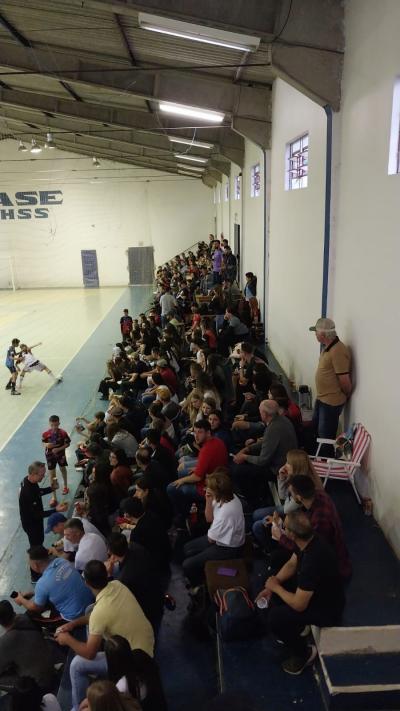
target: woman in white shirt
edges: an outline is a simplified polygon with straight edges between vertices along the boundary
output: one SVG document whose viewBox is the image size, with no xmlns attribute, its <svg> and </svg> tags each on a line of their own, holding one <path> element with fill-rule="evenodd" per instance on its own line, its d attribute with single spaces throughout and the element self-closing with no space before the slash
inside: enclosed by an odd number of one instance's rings
<svg viewBox="0 0 400 711">
<path fill-rule="evenodd" d="M 232 482 L 227 469 L 220 467 L 208 476 L 206 482 L 206 502 L 205 517 L 210 526 L 207 535 L 195 539 L 187 544 L 184 549 L 185 559 L 183 563 L 184 572 L 192 586 L 198 585 L 204 579 L 204 566 L 207 561 L 239 558 L 242 554 L 245 541 L 245 523 L 242 505 L 240 500 L 233 492 Z"/>
</svg>

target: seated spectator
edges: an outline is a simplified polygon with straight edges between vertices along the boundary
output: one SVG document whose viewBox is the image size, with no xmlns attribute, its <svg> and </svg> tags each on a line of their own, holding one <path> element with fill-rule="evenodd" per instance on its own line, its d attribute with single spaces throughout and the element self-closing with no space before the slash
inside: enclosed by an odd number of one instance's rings
<svg viewBox="0 0 400 711">
<path fill-rule="evenodd" d="M 200 389 L 194 388 L 189 393 L 185 399 L 181 402 L 183 416 L 186 417 L 186 423 L 189 427 L 193 427 L 196 420 L 201 407 L 203 395 Z"/>
<path fill-rule="evenodd" d="M 29 564 L 34 571 L 41 576 L 36 585 L 34 594 L 24 595 L 20 592 L 14 600 L 16 604 L 25 608 L 28 612 L 39 615 L 51 606 L 67 621 L 75 620 L 83 615 L 86 609 L 93 601 L 93 597 L 90 591 L 85 585 L 81 576 L 71 563 L 61 558 L 50 559 L 48 552 L 43 546 L 33 546 L 28 550 Z"/>
<path fill-rule="evenodd" d="M 121 693 L 111 681 L 105 680 L 100 680 L 92 682 L 87 693 L 87 705 L 80 705 L 80 711 L 114 711 L 141 711 L 141 707 L 138 701 L 134 699 L 129 695 Z"/>
<path fill-rule="evenodd" d="M 303 425 L 301 411 L 297 404 L 292 401 L 288 396 L 286 388 L 281 383 L 272 383 L 269 389 L 269 393 L 268 397 L 278 402 L 281 409 L 281 414 L 283 414 L 292 422 L 299 440 L 301 436 Z"/>
<path fill-rule="evenodd" d="M 226 305 L 225 299 L 221 284 L 215 284 L 214 288 L 210 293 L 211 299 L 209 305 L 209 309 L 210 313 L 214 315 L 215 319 L 215 324 L 217 335 L 223 324 Z"/>
<path fill-rule="evenodd" d="M 68 519 L 61 513 L 54 513 L 49 517 L 46 530 L 46 534 L 52 532 L 55 534 L 60 536 L 60 540 L 52 546 L 58 550 L 56 551 L 63 551 L 65 558 L 73 562 L 78 545 L 64 538 L 64 529 Z M 78 518 L 82 522 L 85 533 L 93 533 L 101 537 L 105 541 L 104 537 L 98 529 L 86 518 L 75 516 L 73 517 Z"/>
<path fill-rule="evenodd" d="M 247 446 L 234 456 L 233 461 L 236 466 L 233 467 L 232 474 L 235 483 L 250 505 L 256 504 L 260 497 L 265 497 L 266 489 L 266 484 L 268 480 L 276 481 L 279 470 L 285 462 L 288 450 L 297 448 L 297 438 L 293 427 L 287 418 L 279 414 L 279 406 L 275 401 L 265 400 L 260 403 L 259 409 L 261 418 L 266 427 L 261 441 Z"/>
<path fill-rule="evenodd" d="M 9 711 L 35 711 L 61 711 L 61 707 L 54 695 L 50 693 L 43 696 L 42 691 L 36 682 L 34 678 L 26 676 L 21 676 L 16 682 L 11 694 L 11 706 L 8 706 Z"/>
<path fill-rule="evenodd" d="M 126 536 L 121 533 L 112 533 L 108 541 L 109 557 L 105 564 L 109 576 L 117 579 L 126 586 L 136 598 L 144 613 L 156 632 L 160 626 L 164 605 L 164 598 L 162 586 L 161 575 L 150 554 L 144 547 L 136 543 L 130 543 L 129 548 Z"/>
<path fill-rule="evenodd" d="M 93 559 L 85 568 L 84 575 L 85 583 L 97 602 L 90 613 L 82 616 L 78 619 L 63 626 L 57 630 L 56 640 L 60 645 L 70 647 L 75 654 L 70 667 L 70 674 L 72 689 L 73 711 L 78 711 L 80 703 L 86 698 L 90 675 L 94 674 L 99 677 L 105 677 L 107 673 L 107 663 L 104 652 L 100 652 L 103 641 L 113 635 L 121 635 L 127 639 L 131 649 L 142 649 L 152 657 L 154 648 L 154 637 L 152 628 L 135 598 L 125 585 L 116 580 L 109 582 L 105 564 Z M 89 625 L 87 642 L 78 641 L 70 633 L 78 626 Z"/>
<path fill-rule="evenodd" d="M 83 571 L 87 563 L 92 560 L 96 560 L 105 561 L 108 557 L 106 544 L 103 537 L 93 533 L 86 533 L 84 527 L 82 520 L 79 518 L 72 518 L 65 523 L 64 530 L 64 538 L 76 547 L 74 564 L 77 571 Z M 65 557 L 64 552 L 59 551 L 54 547 L 49 550 L 54 555 L 60 557 Z"/>
<path fill-rule="evenodd" d="M 295 675 L 300 674 L 306 666 L 312 663 L 316 655 L 316 648 L 308 645 L 307 637 L 302 635 L 305 626 L 314 625 L 322 627 L 338 625 L 344 606 L 343 582 L 339 572 L 335 553 L 328 543 L 316 534 L 308 517 L 302 512 L 288 513 L 285 519 L 286 536 L 293 542 L 294 552 L 290 559 L 281 569 L 276 576 L 272 576 L 267 579 L 264 590 L 257 597 L 273 597 L 268 612 L 268 621 L 272 634 L 285 644 L 285 660 L 282 665 L 283 671 Z"/>
<path fill-rule="evenodd" d="M 121 502 L 121 509 L 126 523 L 119 524 L 122 530 L 131 531 L 129 539 L 130 544 L 136 543 L 144 547 L 151 555 L 154 563 L 163 575 L 169 575 L 169 564 L 171 556 L 171 548 L 169 538 L 164 524 L 154 512 L 149 510 L 145 510 L 142 501 L 138 498 L 128 498 Z"/>
<path fill-rule="evenodd" d="M 210 423 L 212 436 L 216 437 L 222 440 L 226 447 L 228 452 L 230 452 L 232 448 L 233 444 L 231 431 L 229 429 L 225 424 L 223 420 L 223 416 L 221 410 L 212 410 L 208 416 L 208 420 Z"/>
<path fill-rule="evenodd" d="M 169 482 L 167 474 L 156 460 L 152 458 L 152 449 L 146 444 L 142 444 L 139 448 L 136 454 L 137 475 L 146 475 L 155 487 L 164 490 Z M 153 430 L 149 430 L 149 432 L 153 432 Z"/>
<path fill-rule="evenodd" d="M 230 308 L 226 308 L 224 318 L 225 322 L 225 326 L 221 332 L 219 338 L 219 343 L 225 355 L 229 354 L 229 348 L 234 346 L 237 342 L 249 339 L 249 330 L 247 325 L 241 321 L 239 317 L 233 313 Z"/>
<path fill-rule="evenodd" d="M 287 452 L 286 462 L 279 470 L 277 483 L 279 496 L 282 502 L 282 506 L 273 506 L 257 509 L 253 514 L 253 525 L 252 532 L 258 544 L 264 548 L 268 548 L 271 539 L 270 530 L 272 522 L 271 518 L 275 512 L 281 517 L 290 512 L 300 508 L 300 504 L 291 496 L 289 484 L 292 476 L 300 474 L 304 476 L 308 476 L 314 482 L 316 490 L 323 490 L 322 483 L 316 472 L 308 455 L 304 450 L 294 449 Z"/>
<path fill-rule="evenodd" d="M 215 351 L 217 347 L 217 339 L 215 331 L 211 328 L 210 319 L 207 317 L 203 317 L 200 324 L 201 330 L 201 334 L 202 338 L 206 344 L 208 350 Z"/>
<path fill-rule="evenodd" d="M 107 437 L 109 443 L 113 449 L 121 449 L 125 452 L 128 462 L 132 463 L 138 446 L 136 438 L 127 431 L 120 428 L 119 423 L 113 423 L 109 425 L 108 424 L 106 429 Z"/>
<path fill-rule="evenodd" d="M 105 537 L 109 536 L 110 529 L 110 524 L 109 520 L 110 512 L 110 495 L 106 485 L 94 482 L 85 491 L 84 500 L 83 504 L 76 502 L 75 510 L 79 517 L 86 517 L 100 532 Z"/>
<path fill-rule="evenodd" d="M 167 359 L 162 358 L 157 361 L 156 366 L 156 370 L 161 376 L 164 384 L 168 387 L 170 391 L 172 396 L 176 394 L 178 389 L 178 383 L 176 374 L 172 368 L 168 364 Z"/>
<path fill-rule="evenodd" d="M 171 398 L 171 392 L 167 386 L 164 385 L 157 388 L 157 397 L 161 402 L 163 406 L 162 409 L 162 413 L 168 420 L 173 421 L 179 416 L 181 409 L 178 403 L 173 401 Z"/>
<path fill-rule="evenodd" d="M 51 652 L 38 625 L 26 614 L 16 614 L 9 600 L 1 600 L 0 605 L 0 624 L 4 631 L 0 639 L 0 690 L 12 690 L 21 677 L 28 676 L 35 680 L 41 691 L 41 696 L 53 688 L 55 681 L 55 674 Z"/>
<path fill-rule="evenodd" d="M 172 510 L 171 503 L 166 493 L 165 486 L 165 482 L 161 481 L 158 477 L 152 475 L 151 467 L 154 463 L 148 460 L 148 466 L 144 471 L 144 475 L 138 478 L 135 483 L 136 485 L 134 496 L 142 501 L 143 506 L 146 511 L 151 511 L 157 515 L 164 524 L 167 530 L 170 527 L 172 519 Z"/>
<path fill-rule="evenodd" d="M 194 428 L 196 444 L 200 446 L 200 450 L 196 465 L 193 469 L 187 470 L 178 468 L 178 479 L 168 485 L 167 492 L 170 497 L 176 513 L 182 517 L 186 517 L 193 502 L 204 503 L 205 485 L 205 480 L 206 476 L 219 467 L 227 466 L 228 460 L 228 453 L 225 444 L 219 439 L 212 436 L 210 423 L 204 419 L 196 422 Z"/>
<path fill-rule="evenodd" d="M 105 642 L 105 652 L 108 670 L 108 678 L 115 683 L 119 691 L 128 693 L 140 702 L 143 711 L 168 711 L 158 668 L 154 660 L 142 650 L 131 651 L 125 638 L 115 635 Z"/>
<path fill-rule="evenodd" d="M 109 458 L 111 466 L 113 467 L 112 471 L 110 475 L 110 480 L 114 490 L 114 494 L 118 504 L 124 498 L 128 495 L 128 490 L 132 483 L 132 471 L 128 463 L 128 459 L 123 449 L 115 449 L 110 452 Z"/>
<path fill-rule="evenodd" d="M 345 580 L 351 576 L 352 567 L 344 537 L 342 525 L 334 503 L 323 488 L 317 490 L 312 477 L 299 474 L 291 477 L 288 481 L 290 494 L 296 502 L 301 506 L 302 510 L 308 514 L 313 530 L 335 550 L 339 573 Z M 284 548 L 292 549 L 291 539 L 277 525 L 274 536 Z"/>
<path fill-rule="evenodd" d="M 114 391 L 119 387 L 118 383 L 122 380 L 124 372 L 124 366 L 122 358 L 118 357 L 113 360 L 109 360 L 107 363 L 107 376 L 100 382 L 98 390 L 102 396 L 100 399 L 105 400 L 109 400 L 109 393 L 110 389 Z"/>
<path fill-rule="evenodd" d="M 146 439 L 147 444 L 151 451 L 151 459 L 159 464 L 165 472 L 168 482 L 176 478 L 176 473 L 178 464 L 176 457 L 170 449 L 161 443 L 161 434 L 158 430 L 150 429 L 147 434 Z"/>
<path fill-rule="evenodd" d="M 241 296 L 240 288 L 235 284 L 229 278 L 225 278 L 222 284 L 224 297 L 227 307 L 231 308 L 235 306 L 238 302 Z"/>
<path fill-rule="evenodd" d="M 198 414 L 197 421 L 204 419 L 208 419 L 211 412 L 215 411 L 217 404 L 216 399 L 211 396 L 204 396 L 202 403 L 201 408 Z"/>
<path fill-rule="evenodd" d="M 232 399 L 229 385 L 222 363 L 222 359 L 216 353 L 211 353 L 207 358 L 207 362 L 206 373 L 210 379 L 212 388 L 218 393 L 219 402 L 221 404 Z"/>
<path fill-rule="evenodd" d="M 204 564 L 210 560 L 221 560 L 241 557 L 245 540 L 245 523 L 243 510 L 241 502 L 233 492 L 232 484 L 227 469 L 219 468 L 207 476 L 205 496 L 206 502 L 205 516 L 207 523 L 211 524 L 207 534 L 187 543 L 184 550 L 185 558 L 183 565 L 184 573 L 193 587 L 197 585 L 204 579 Z"/>
</svg>

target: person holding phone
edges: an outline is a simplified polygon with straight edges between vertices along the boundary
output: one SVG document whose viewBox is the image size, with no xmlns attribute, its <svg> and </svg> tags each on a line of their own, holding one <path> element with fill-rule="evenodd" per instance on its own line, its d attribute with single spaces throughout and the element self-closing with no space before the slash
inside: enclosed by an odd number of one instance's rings
<svg viewBox="0 0 400 711">
<path fill-rule="evenodd" d="M 217 469 L 207 477 L 205 494 L 206 502 L 205 517 L 210 526 L 207 534 L 187 543 L 184 549 L 185 559 L 183 563 L 183 569 L 185 574 L 192 586 L 196 586 L 203 580 L 205 563 L 210 560 L 220 560 L 241 558 L 245 541 L 245 523 L 242 505 L 240 500 L 233 492 L 232 483 L 228 471 L 224 466 Z"/>
</svg>

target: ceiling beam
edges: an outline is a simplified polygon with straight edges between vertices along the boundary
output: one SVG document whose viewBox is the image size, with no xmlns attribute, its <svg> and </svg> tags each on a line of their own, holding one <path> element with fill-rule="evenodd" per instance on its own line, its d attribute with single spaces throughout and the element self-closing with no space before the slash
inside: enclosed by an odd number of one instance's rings
<svg viewBox="0 0 400 711">
<path fill-rule="evenodd" d="M 66 82 L 62 80 L 58 81 L 64 89 L 68 92 L 71 97 L 78 101 L 82 102 L 83 100 L 71 86 Z"/>
<path fill-rule="evenodd" d="M 0 24 L 16 39 L 18 43 L 25 47 L 31 48 L 33 46 L 29 39 L 26 38 L 23 34 L 18 31 L 12 23 L 8 21 L 6 17 L 0 12 Z"/>
</svg>

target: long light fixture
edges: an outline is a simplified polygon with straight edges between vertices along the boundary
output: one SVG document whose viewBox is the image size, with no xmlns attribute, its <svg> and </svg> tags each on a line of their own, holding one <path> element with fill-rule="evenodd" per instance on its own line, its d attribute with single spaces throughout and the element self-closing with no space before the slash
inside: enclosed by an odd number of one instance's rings
<svg viewBox="0 0 400 711">
<path fill-rule="evenodd" d="M 19 152 L 27 152 L 28 150 L 28 149 L 25 144 L 24 144 L 22 140 L 19 140 L 18 151 Z"/>
<path fill-rule="evenodd" d="M 177 163 L 178 168 L 181 168 L 185 170 L 189 170 L 197 172 L 204 172 L 205 168 L 206 167 L 191 166 L 181 163 Z"/>
<path fill-rule="evenodd" d="M 96 157 L 93 157 L 92 160 L 93 167 L 97 168 L 100 167 L 100 163 Z"/>
<path fill-rule="evenodd" d="M 38 144 L 34 138 L 32 138 L 30 152 L 34 154 L 37 154 L 41 152 L 42 150 L 41 146 Z"/>
<path fill-rule="evenodd" d="M 214 144 L 212 144 L 205 142 L 192 140 L 187 138 L 183 138 L 176 136 L 172 136 L 168 135 L 169 142 L 182 144 L 200 148 L 208 149 L 212 149 Z"/>
<path fill-rule="evenodd" d="M 195 162 L 200 163 L 207 163 L 208 159 L 188 154 L 174 154 L 176 158 Z"/>
<path fill-rule="evenodd" d="M 178 174 L 188 176 L 195 178 L 200 178 L 201 176 L 200 174 L 191 172 L 188 170 L 179 169 L 178 172 Z"/>
<path fill-rule="evenodd" d="M 248 35 L 241 34 L 195 24 L 183 22 L 177 20 L 145 13 L 138 13 L 139 28 L 159 33 L 203 43 L 220 46 L 229 49 L 245 52 L 256 52 L 260 43 L 260 38 Z"/>
<path fill-rule="evenodd" d="M 192 118 L 211 123 L 221 123 L 224 119 L 224 114 L 222 113 L 206 109 L 202 109 L 194 107 L 168 102 L 159 102 L 159 108 L 162 112 L 185 117 Z"/>
<path fill-rule="evenodd" d="M 51 132 L 47 132 L 47 134 L 46 141 L 44 145 L 45 149 L 53 149 L 56 147 L 54 142 L 53 139 Z"/>
</svg>

